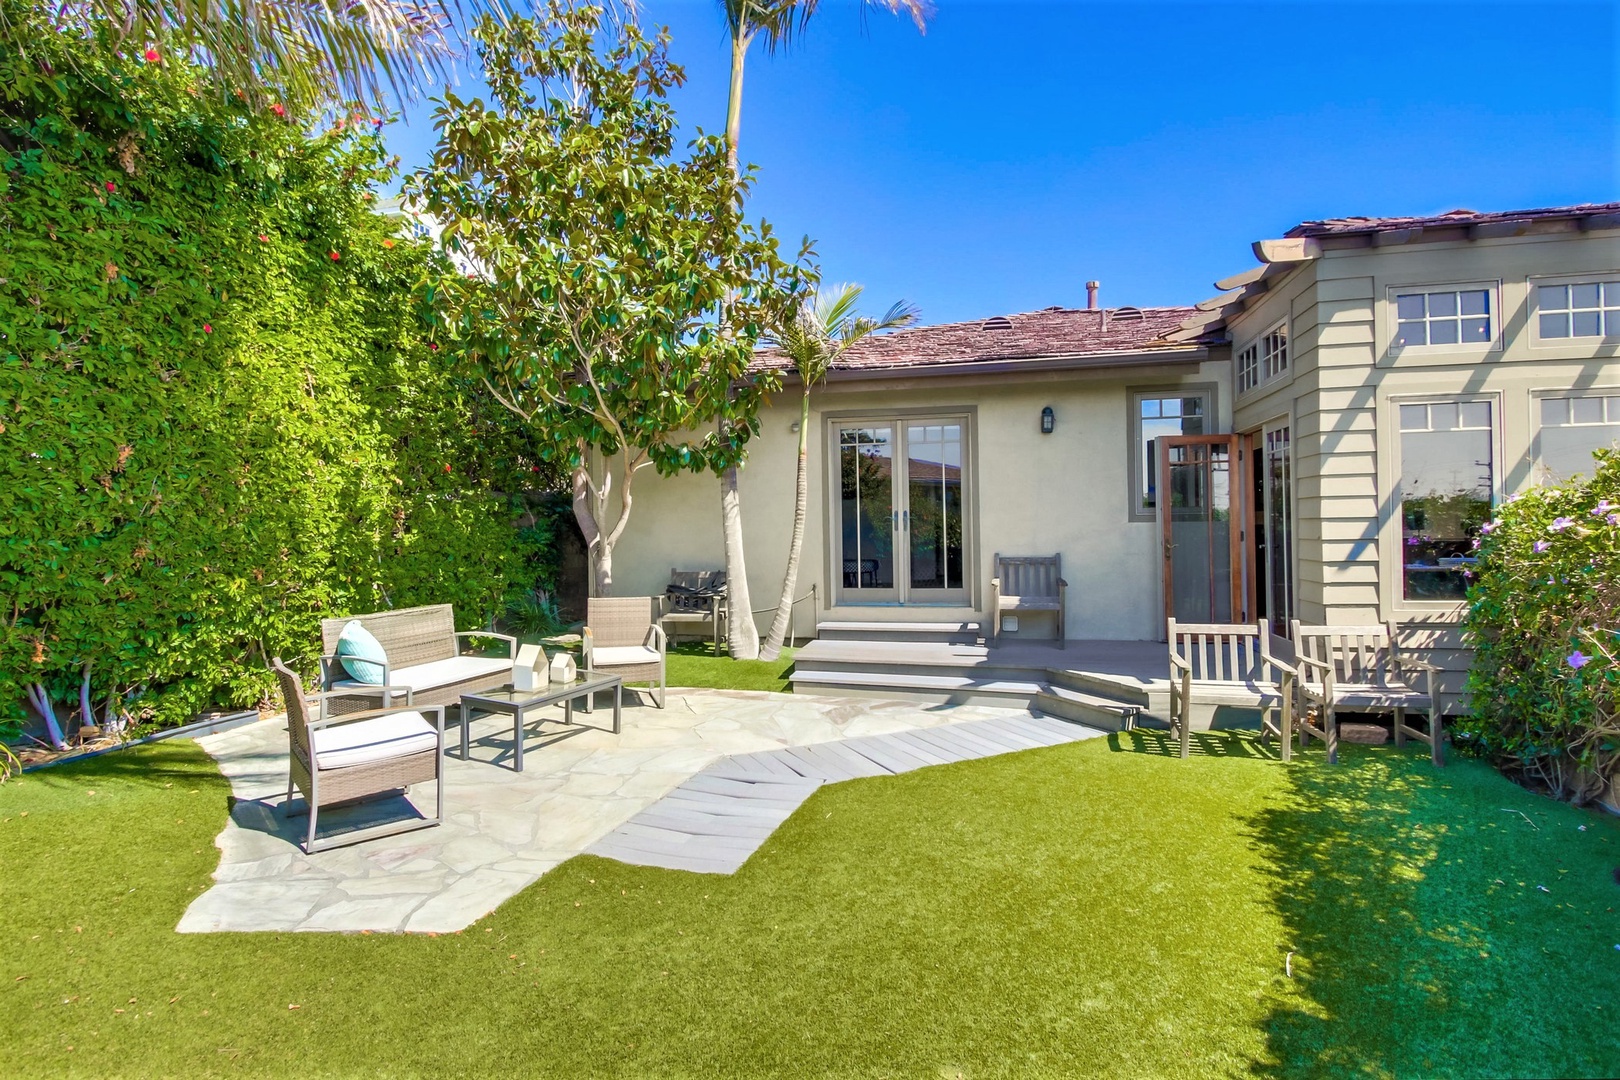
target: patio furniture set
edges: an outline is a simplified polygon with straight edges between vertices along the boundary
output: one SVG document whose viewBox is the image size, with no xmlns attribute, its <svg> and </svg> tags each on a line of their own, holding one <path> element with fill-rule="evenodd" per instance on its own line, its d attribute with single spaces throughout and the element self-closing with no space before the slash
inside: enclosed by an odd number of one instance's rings
<svg viewBox="0 0 1620 1080">
<path fill-rule="evenodd" d="M 583 700 L 588 713 L 598 692 L 613 692 L 613 733 L 621 732 L 624 682 L 652 682 L 654 702 L 664 708 L 666 689 L 666 643 L 659 597 L 590 599 L 582 639 L 582 669 L 531 689 L 519 689 L 513 681 L 518 642 L 512 636 L 486 631 L 456 632 L 452 605 L 435 605 L 322 620 L 321 690 L 306 694 L 301 678 L 278 657 L 272 661 L 287 707 L 290 763 L 286 805 L 291 813 L 308 812 L 309 821 L 302 847 L 308 853 L 442 823 L 444 814 L 443 767 L 446 709 L 459 705 L 462 760 L 470 758 L 471 722 L 477 715 L 502 714 L 512 717 L 514 770 L 522 772 L 526 721 L 541 708 L 562 703 L 566 725 L 574 722 L 574 702 Z M 387 823 L 323 838 L 316 834 L 321 809 L 390 794 L 430 780 L 437 787 L 435 816 Z M 490 656 L 463 652 L 464 644 L 476 638 L 504 643 L 504 655 Z M 302 809 L 291 805 L 295 789 L 305 797 Z"/>
<path fill-rule="evenodd" d="M 1400 650 L 1395 624 L 1319 627 L 1292 620 L 1289 639 L 1273 634 L 1266 619 L 1252 624 L 1190 624 L 1168 621 L 1171 729 L 1183 758 L 1189 757 L 1193 705 L 1230 706 L 1260 709 L 1263 741 L 1277 736 L 1283 761 L 1290 760 L 1296 731 L 1303 749 L 1313 736 L 1325 744 L 1329 764 L 1337 763 L 1339 740 L 1338 711 L 1392 714 L 1394 742 L 1400 747 L 1409 736 L 1427 744 L 1436 767 L 1444 764 L 1436 679 L 1439 669 Z M 1407 725 L 1408 712 L 1427 712 L 1427 732 Z"/>
</svg>

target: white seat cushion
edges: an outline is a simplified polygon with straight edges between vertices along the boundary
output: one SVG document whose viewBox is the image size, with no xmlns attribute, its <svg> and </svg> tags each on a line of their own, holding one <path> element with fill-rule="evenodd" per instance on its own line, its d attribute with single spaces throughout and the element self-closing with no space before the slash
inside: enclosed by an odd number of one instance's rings
<svg viewBox="0 0 1620 1080">
<path fill-rule="evenodd" d="M 437 749 L 438 739 L 436 728 L 419 712 L 407 711 L 317 729 L 312 733 L 317 768 L 323 770 L 355 766 Z"/>
<path fill-rule="evenodd" d="M 417 692 L 427 691 L 466 680 L 502 676 L 510 677 L 513 662 L 510 658 L 471 656 L 459 656 L 413 666 L 391 670 L 388 685 L 408 687 Z M 332 689 L 371 689 L 374 693 L 376 688 L 350 680 L 343 680 L 332 683 Z"/>
<path fill-rule="evenodd" d="M 657 664 L 660 659 L 658 649 L 648 646 L 620 646 L 616 647 L 597 647 L 592 650 L 591 661 L 595 668 L 651 664 Z"/>
</svg>

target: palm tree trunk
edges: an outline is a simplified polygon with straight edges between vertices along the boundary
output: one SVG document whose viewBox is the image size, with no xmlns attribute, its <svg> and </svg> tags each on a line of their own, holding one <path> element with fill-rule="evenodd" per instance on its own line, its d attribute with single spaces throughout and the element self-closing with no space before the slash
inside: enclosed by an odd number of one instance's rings
<svg viewBox="0 0 1620 1080">
<path fill-rule="evenodd" d="M 782 591 L 774 618 L 766 639 L 760 651 L 760 659 L 776 660 L 792 620 L 794 592 L 801 559 L 803 539 L 807 515 L 808 489 L 808 440 L 810 409 L 810 387 L 807 381 L 802 394 L 797 470 L 795 516 Z"/>
<path fill-rule="evenodd" d="M 729 652 L 734 659 L 755 659 L 759 653 L 759 634 L 752 615 L 745 558 L 737 467 L 731 466 L 722 473 L 720 485 L 724 552 L 727 584 L 727 635 Z M 744 62 L 752 34 L 744 29 L 733 38 L 727 120 L 727 147 L 728 163 L 734 181 L 739 175 L 738 154 Z"/>
</svg>

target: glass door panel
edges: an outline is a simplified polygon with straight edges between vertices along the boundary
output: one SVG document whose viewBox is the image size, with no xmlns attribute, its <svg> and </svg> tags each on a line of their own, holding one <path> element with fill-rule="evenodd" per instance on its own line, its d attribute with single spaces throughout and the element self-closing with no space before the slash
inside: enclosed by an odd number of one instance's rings
<svg viewBox="0 0 1620 1080">
<path fill-rule="evenodd" d="M 1236 436 L 1170 436 L 1159 440 L 1160 514 L 1163 532 L 1164 588 L 1167 617 L 1194 623 L 1229 623 L 1241 614 L 1241 550 L 1238 542 L 1239 486 L 1235 481 Z"/>
<path fill-rule="evenodd" d="M 908 422 L 905 427 L 907 501 L 901 515 L 901 527 L 906 535 L 908 600 L 919 602 L 966 602 L 963 503 L 963 425 L 959 422 Z"/>
<path fill-rule="evenodd" d="M 841 595 L 854 600 L 898 600 L 894 530 L 898 515 L 895 503 L 895 428 L 890 424 L 839 428 L 840 515 Z"/>
<path fill-rule="evenodd" d="M 1267 557 L 1265 581 L 1262 586 L 1266 591 L 1265 613 L 1277 633 L 1286 633 L 1293 611 L 1292 570 L 1292 528 L 1290 427 L 1284 425 L 1267 429 L 1264 434 L 1264 501 L 1265 505 L 1264 544 Z"/>
</svg>

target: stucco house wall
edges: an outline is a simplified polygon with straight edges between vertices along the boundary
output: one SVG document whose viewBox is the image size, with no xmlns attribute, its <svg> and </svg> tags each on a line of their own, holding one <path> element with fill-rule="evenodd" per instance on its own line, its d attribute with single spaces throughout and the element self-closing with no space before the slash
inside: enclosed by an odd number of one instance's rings
<svg viewBox="0 0 1620 1080">
<path fill-rule="evenodd" d="M 1152 388 L 1211 388 L 1216 431 L 1230 431 L 1229 361 L 1219 349 L 1215 358 L 1183 363 L 1158 362 L 1125 368 L 965 377 L 937 374 L 832 382 L 813 390 L 809 456 L 811 488 L 798 595 L 818 583 L 818 606 L 799 605 L 794 626 L 801 635 L 813 634 L 816 621 L 982 621 L 994 554 L 1062 554 L 1067 588 L 1067 635 L 1071 638 L 1150 640 L 1163 636 L 1160 546 L 1156 522 L 1131 520 L 1131 391 Z M 836 421 L 868 417 L 914 418 L 945 414 L 968 416 L 967 500 L 970 537 L 969 603 L 958 606 L 841 603 L 829 540 L 835 498 L 828 432 Z M 710 475 L 663 478 L 645 469 L 636 481 L 632 516 L 615 554 L 615 594 L 662 594 L 671 569 L 720 568 L 723 564 L 718 481 Z M 771 608 L 779 597 L 791 533 L 797 448 L 798 388 L 793 384 L 778 394 L 762 416 L 762 428 L 740 477 L 750 589 L 755 609 Z M 1016 636 L 1050 637 L 1051 621 L 1026 615 Z M 1054 410 L 1054 432 L 1040 433 L 1041 410 L 1049 405 Z M 762 633 L 769 627 L 770 611 L 755 616 Z"/>
</svg>

